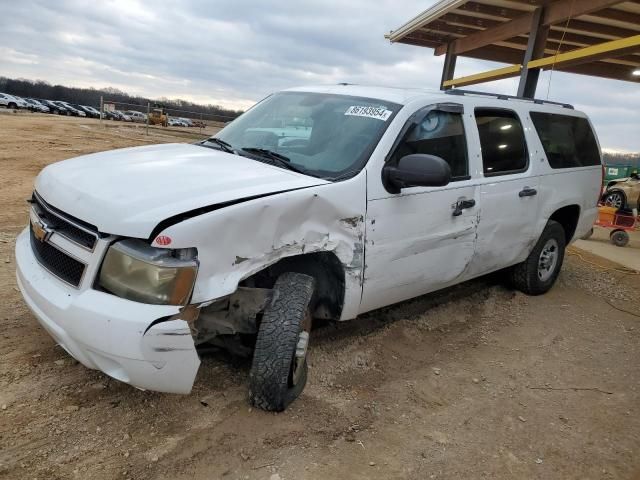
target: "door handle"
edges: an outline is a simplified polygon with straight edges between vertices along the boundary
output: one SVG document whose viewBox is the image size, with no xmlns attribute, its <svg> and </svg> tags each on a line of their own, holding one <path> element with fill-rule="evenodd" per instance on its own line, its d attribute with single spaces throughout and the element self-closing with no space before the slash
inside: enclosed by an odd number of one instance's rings
<svg viewBox="0 0 640 480">
<path fill-rule="evenodd" d="M 533 196 L 537 195 L 537 190 L 533 188 L 528 187 L 524 187 L 519 193 L 519 197 L 526 197 Z"/>
<path fill-rule="evenodd" d="M 462 213 L 464 209 L 468 209 L 474 207 L 476 203 L 475 199 L 459 199 L 454 205 L 454 210 L 452 214 L 452 216 L 460 216 Z"/>
</svg>

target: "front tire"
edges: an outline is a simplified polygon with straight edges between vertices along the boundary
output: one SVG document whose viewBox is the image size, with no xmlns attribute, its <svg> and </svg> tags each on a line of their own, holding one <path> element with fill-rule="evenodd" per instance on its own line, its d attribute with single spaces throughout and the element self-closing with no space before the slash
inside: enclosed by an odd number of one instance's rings
<svg viewBox="0 0 640 480">
<path fill-rule="evenodd" d="M 281 275 L 276 281 L 271 302 L 265 309 L 258 332 L 249 379 L 249 399 L 254 406 L 269 411 L 282 411 L 302 393 L 307 379 L 307 350 L 311 324 L 311 313 L 309 305 L 314 291 L 314 278 L 307 275 L 290 272 Z"/>
<path fill-rule="evenodd" d="M 547 224 L 534 248 L 525 261 L 512 267 L 510 273 L 512 283 L 518 290 L 530 295 L 539 295 L 547 292 L 554 284 L 559 274 L 563 262 L 566 244 L 565 232 L 563 228 L 558 222 L 550 220 Z"/>
</svg>

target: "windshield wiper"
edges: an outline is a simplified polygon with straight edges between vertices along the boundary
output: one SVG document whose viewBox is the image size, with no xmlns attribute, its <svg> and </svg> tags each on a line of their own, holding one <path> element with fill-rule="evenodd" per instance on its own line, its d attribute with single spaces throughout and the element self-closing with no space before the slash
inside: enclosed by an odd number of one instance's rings
<svg viewBox="0 0 640 480">
<path fill-rule="evenodd" d="M 243 147 L 241 150 L 273 161 L 278 166 L 300 173 L 306 174 L 306 171 L 304 169 L 297 167 L 292 164 L 290 159 L 286 156 L 276 152 L 267 149 L 252 147 Z"/>
<path fill-rule="evenodd" d="M 233 147 L 232 145 L 225 141 L 215 137 L 211 137 L 207 139 L 200 143 L 200 145 L 206 146 L 207 145 L 203 145 L 208 142 L 213 143 L 217 145 L 223 150 L 229 153 L 237 153 Z"/>
<path fill-rule="evenodd" d="M 325 177 L 327 181 L 328 180 L 334 182 L 349 178 L 355 176 L 358 172 L 359 174 L 360 170 L 350 170 L 343 173 L 333 177 Z"/>
</svg>

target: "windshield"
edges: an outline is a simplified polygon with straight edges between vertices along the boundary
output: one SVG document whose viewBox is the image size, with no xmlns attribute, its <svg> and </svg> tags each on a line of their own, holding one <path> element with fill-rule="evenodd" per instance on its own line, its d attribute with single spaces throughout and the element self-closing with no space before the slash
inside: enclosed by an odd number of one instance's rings
<svg viewBox="0 0 640 480">
<path fill-rule="evenodd" d="M 393 117 L 401 107 L 397 104 L 375 99 L 329 94 L 298 92 L 281 92 L 268 97 L 232 122 L 215 136 L 235 149 L 261 149 L 276 153 L 287 158 L 291 165 L 307 174 L 328 179 L 354 174 L 362 169 Z"/>
</svg>

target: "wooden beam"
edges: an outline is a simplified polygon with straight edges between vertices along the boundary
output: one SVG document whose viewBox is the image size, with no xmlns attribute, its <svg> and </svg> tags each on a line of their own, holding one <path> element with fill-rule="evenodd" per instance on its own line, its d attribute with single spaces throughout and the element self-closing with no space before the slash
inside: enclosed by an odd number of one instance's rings
<svg viewBox="0 0 640 480">
<path fill-rule="evenodd" d="M 516 36 L 527 31 L 531 23 L 532 14 L 525 14 L 510 21 L 496 26 L 490 29 L 485 30 L 454 41 L 452 45 L 453 52 L 457 55 L 463 54 L 471 50 L 502 40 Z M 446 46 L 441 45 L 435 49 L 435 55 L 441 55 L 446 53 Z"/>
<path fill-rule="evenodd" d="M 640 77 L 631 75 L 632 69 L 608 63 L 598 62 L 594 62 L 558 69 L 559 71 L 612 79 L 640 83 Z"/>
<path fill-rule="evenodd" d="M 557 55 L 529 61 L 527 65 L 527 69 L 546 69 L 553 68 L 557 70 L 589 74 L 588 72 L 598 72 L 597 76 L 604 76 L 608 78 L 616 78 L 633 81 L 631 73 L 633 68 L 628 66 L 603 62 L 599 60 L 615 58 L 640 48 L 640 34 L 628 38 L 606 42 L 596 45 L 563 53 Z M 449 80 L 442 83 L 443 87 L 460 87 L 517 76 L 521 74 L 522 65 L 517 64 L 481 73 Z M 579 67 L 582 65 L 595 65 L 595 67 Z"/>
<path fill-rule="evenodd" d="M 511 66 L 505 67 L 481 73 L 449 80 L 443 82 L 443 87 L 447 88 L 455 87 L 459 87 L 507 78 L 518 76 L 520 73 L 521 65 L 513 65 Z"/>
<path fill-rule="evenodd" d="M 482 31 L 454 41 L 452 45 L 453 54 L 459 55 L 474 49 L 528 32 L 533 18 L 533 12 L 521 15 L 493 28 Z M 548 4 L 544 11 L 543 25 L 552 25 L 578 16 L 587 14 L 620 3 L 620 0 L 559 0 Z M 446 45 L 441 45 L 434 50 L 436 55 L 446 54 Z"/>
<path fill-rule="evenodd" d="M 640 34 L 635 36 L 603 43 L 596 45 L 579 49 L 540 59 L 530 61 L 527 68 L 541 68 L 546 69 L 554 66 L 554 68 L 568 67 L 588 62 L 592 62 L 607 58 L 614 58 L 618 56 L 637 51 L 640 46 Z"/>
<path fill-rule="evenodd" d="M 529 68 L 528 65 L 531 60 L 538 59 L 544 56 L 549 26 L 542 23 L 544 15 L 544 7 L 539 7 L 534 13 L 526 50 L 523 62 L 523 67 L 520 74 L 520 78 L 517 96 L 527 98 L 534 98 L 539 76 L 540 69 Z"/>
<path fill-rule="evenodd" d="M 442 90 L 447 90 L 452 87 L 445 86 L 444 83 L 454 78 L 457 57 L 449 52 L 448 52 L 445 57 L 441 79 L 440 88 Z"/>
<path fill-rule="evenodd" d="M 457 25 L 465 27 L 470 27 L 476 30 L 485 30 L 499 25 L 505 22 L 499 20 L 480 18 L 468 15 L 462 15 L 454 13 L 449 13 L 439 18 L 441 19 L 438 20 L 449 25 Z"/>
<path fill-rule="evenodd" d="M 496 45 L 489 45 L 479 49 L 468 52 L 464 55 L 466 57 L 509 64 L 519 64 L 522 62 L 523 54 L 523 50 L 517 50 Z"/>
<path fill-rule="evenodd" d="M 472 1 L 458 7 L 454 12 L 462 14 L 466 13 L 471 16 L 479 14 L 495 18 L 496 19 L 510 20 L 514 18 L 530 11 L 531 9 L 524 7 L 524 10 L 483 4 Z"/>
<path fill-rule="evenodd" d="M 584 33 L 565 32 L 564 35 L 564 41 L 579 41 L 587 45 L 601 42 L 603 38 L 612 39 L 626 37 L 634 35 L 638 33 L 636 30 L 597 23 L 592 20 L 577 20 L 572 18 L 568 26 L 569 30 L 578 30 Z M 452 13 L 448 13 L 436 21 L 433 22 L 429 25 L 442 31 L 446 31 L 456 28 L 456 32 L 465 35 L 470 35 L 476 33 L 479 28 L 489 29 L 506 23 L 498 20 L 484 19 L 480 22 L 470 16 L 457 15 L 458 9 Z M 549 39 L 561 39 L 566 22 L 554 26 L 555 30 L 552 30 L 549 35 Z M 526 37 L 529 31 L 519 34 Z M 429 28 L 424 26 L 425 30 Z"/>
<path fill-rule="evenodd" d="M 601 35 L 600 40 L 603 36 L 611 39 L 626 37 L 634 35 L 638 33 L 638 31 L 624 28 L 581 20 L 571 19 L 566 29 L 569 31 L 573 30 L 580 32 L 578 34 L 596 36 Z M 565 24 L 558 24 L 551 27 L 557 31 L 561 31 L 565 29 L 566 22 Z"/>
<path fill-rule="evenodd" d="M 583 48 L 593 45 L 593 43 L 587 44 L 578 44 L 564 43 L 560 44 L 559 42 L 547 40 L 544 52 L 550 55 L 554 55 L 558 53 L 563 53 L 575 50 L 576 47 Z M 496 44 L 507 48 L 516 50 L 520 52 L 524 52 L 528 44 L 528 40 L 523 37 L 516 37 L 503 42 L 499 42 Z M 635 63 L 640 62 L 640 47 L 638 50 L 629 52 L 623 56 L 615 57 L 620 60 L 624 60 L 627 62 L 631 62 Z M 511 63 L 518 63 L 517 61 Z M 469 54 L 465 54 L 466 57 Z"/>
<path fill-rule="evenodd" d="M 590 16 L 600 18 L 637 25 L 640 25 L 640 14 L 618 10 L 612 8 L 609 8 L 597 11 L 596 11 L 589 14 Z"/>
</svg>

